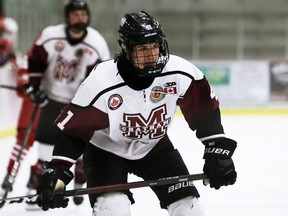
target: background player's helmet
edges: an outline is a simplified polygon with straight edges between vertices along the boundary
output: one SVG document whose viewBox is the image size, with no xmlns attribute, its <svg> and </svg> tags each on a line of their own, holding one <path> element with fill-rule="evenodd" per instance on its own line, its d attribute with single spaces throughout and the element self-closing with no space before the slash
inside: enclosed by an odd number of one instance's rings
<svg viewBox="0 0 288 216">
<path fill-rule="evenodd" d="M 64 7 L 64 14 L 66 19 L 68 19 L 69 15 L 70 12 L 76 10 L 85 10 L 87 13 L 90 21 L 90 11 L 87 3 L 85 2 L 87 1 L 81 0 L 68 0 Z"/>
<path fill-rule="evenodd" d="M 69 1 L 65 4 L 64 9 L 64 13 L 66 18 L 68 18 L 70 12 L 74 10 L 86 10 L 86 11 L 88 15 L 89 16 L 90 16 L 90 12 L 89 8 L 87 4 L 84 0 L 67 0 Z"/>
<path fill-rule="evenodd" d="M 17 34 L 18 32 L 19 27 L 16 21 L 13 19 L 9 17 L 5 17 L 4 19 L 4 23 L 5 31 L 7 31 L 11 33 Z"/>
<path fill-rule="evenodd" d="M 139 76 L 154 76 L 161 73 L 169 58 L 169 51 L 168 46 L 162 27 L 157 20 L 156 20 L 148 13 L 144 11 L 139 11 L 141 12 L 126 14 L 122 19 L 118 31 L 118 42 L 121 48 L 123 53 L 125 53 L 128 60 L 131 60 L 131 53 L 135 45 L 145 44 L 150 43 L 158 43 L 160 51 L 159 56 L 158 62 L 156 67 L 152 67 L 148 66 L 142 69 L 138 69 L 139 71 Z"/>
</svg>

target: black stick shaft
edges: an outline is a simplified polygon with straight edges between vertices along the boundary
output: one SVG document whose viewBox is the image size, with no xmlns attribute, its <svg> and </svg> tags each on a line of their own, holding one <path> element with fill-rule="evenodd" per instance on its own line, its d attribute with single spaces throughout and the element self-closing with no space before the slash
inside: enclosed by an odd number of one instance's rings
<svg viewBox="0 0 288 216">
<path fill-rule="evenodd" d="M 18 87 L 6 85 L 0 85 L 0 88 L 5 88 L 6 89 L 18 91 L 22 91 L 22 89 Z"/>
<path fill-rule="evenodd" d="M 147 187 L 147 186 L 151 187 L 164 185 L 173 184 L 190 181 L 200 180 L 204 180 L 207 176 L 204 174 L 196 174 L 192 175 L 176 176 L 172 177 L 164 178 L 156 180 L 143 181 L 120 184 L 113 185 L 101 186 L 92 188 L 88 188 L 73 190 L 63 192 L 65 196 L 72 196 L 88 194 L 101 193 L 107 192 L 118 191 L 136 188 Z"/>
<path fill-rule="evenodd" d="M 147 187 L 147 186 L 152 187 L 171 184 L 175 184 L 189 181 L 204 180 L 207 178 L 206 174 L 202 173 L 200 174 L 187 175 L 179 176 L 169 177 L 156 180 L 143 181 L 133 182 L 121 184 L 102 186 L 90 188 L 86 188 L 80 189 L 70 190 L 62 192 L 66 197 L 80 195 L 93 194 L 109 192 L 118 191 L 136 188 Z M 0 199 L 0 208 L 7 204 L 11 204 L 18 203 L 35 201 L 37 199 L 38 195 L 39 194 L 35 194 L 33 195 L 21 196 L 8 198 L 4 199 Z"/>
</svg>

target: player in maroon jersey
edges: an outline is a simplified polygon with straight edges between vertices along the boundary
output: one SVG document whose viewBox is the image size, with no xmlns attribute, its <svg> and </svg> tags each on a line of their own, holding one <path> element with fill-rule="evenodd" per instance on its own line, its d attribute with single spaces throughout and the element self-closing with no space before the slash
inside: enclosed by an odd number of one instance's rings
<svg viewBox="0 0 288 216">
<path fill-rule="evenodd" d="M 190 174 L 180 154 L 174 147 L 168 136 L 167 131 L 172 122 L 178 105 L 191 130 L 196 131 L 196 136 L 205 146 L 204 157 L 205 161 L 203 170 L 207 175 L 210 181 L 210 187 L 217 189 L 221 187 L 234 184 L 237 176 L 232 158 L 237 142 L 226 137 L 222 126 L 218 99 L 201 71 L 187 60 L 169 53 L 168 45 L 161 25 L 148 13 L 144 11 L 126 14 L 121 20 L 118 32 L 119 36 L 118 40 L 121 50 L 114 60 L 106 61 L 97 65 L 81 85 L 72 101 L 63 111 L 54 124 L 58 129 L 56 146 L 54 147 L 52 160 L 46 163 L 40 186 L 37 191 L 39 195 L 37 204 L 44 210 L 51 208 L 64 207 L 68 206 L 68 199 L 61 194 L 54 194 L 55 191 L 65 190 L 65 186 L 73 179 L 73 174 L 69 169 L 76 161 L 79 156 L 83 154 L 84 166 L 88 187 L 93 187 L 126 183 L 128 174 L 132 173 L 146 180 Z M 159 199 L 161 207 L 168 210 L 168 216 L 201 216 L 205 214 L 199 200 L 199 194 L 192 181 L 184 182 L 185 187 L 178 187 L 170 185 L 151 187 Z M 94 216 L 114 215 L 125 216 L 131 215 L 130 206 L 134 201 L 132 193 L 128 190 L 98 194 L 89 194 L 90 201 Z M 188 141 L 182 145 L 192 144 Z"/>
<path fill-rule="evenodd" d="M 79 86 L 96 64 L 110 58 L 109 50 L 106 42 L 102 35 L 96 30 L 89 26 L 90 18 L 90 11 L 87 3 L 83 0 L 68 0 L 64 7 L 65 23 L 47 27 L 42 30 L 27 53 L 28 70 L 29 83 L 24 86 L 25 92 L 34 103 L 41 106 L 41 112 L 35 138 L 38 143 L 39 155 L 37 163 L 31 169 L 31 175 L 28 184 L 31 193 L 35 193 L 38 182 L 39 175 L 42 171 L 42 165 L 44 161 L 51 160 L 53 147 L 56 139 L 55 130 L 53 123 L 65 106 L 69 104 Z M 79 156 L 75 171 L 75 188 L 81 187 L 86 181 L 82 167 L 83 167 L 81 156 Z M 74 204 L 81 204 L 84 197 L 75 197 Z"/>
</svg>

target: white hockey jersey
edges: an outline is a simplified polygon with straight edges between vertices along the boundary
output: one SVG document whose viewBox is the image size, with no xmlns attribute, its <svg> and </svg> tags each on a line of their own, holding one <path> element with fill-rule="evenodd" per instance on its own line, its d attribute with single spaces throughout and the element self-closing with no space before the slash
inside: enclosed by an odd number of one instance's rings
<svg viewBox="0 0 288 216">
<path fill-rule="evenodd" d="M 44 29 L 39 35 L 30 51 L 28 53 L 28 69 L 29 73 L 39 73 L 43 75 L 41 83 L 41 87 L 46 93 L 49 99 L 66 104 L 70 102 L 82 81 L 86 78 L 88 74 L 93 68 L 95 64 L 110 58 L 109 50 L 105 40 L 98 32 L 90 27 L 87 28 L 87 34 L 81 42 L 74 44 L 70 44 L 65 33 L 65 24 L 60 24 L 55 26 L 50 26 Z"/>
<path fill-rule="evenodd" d="M 71 103 L 58 118 L 55 123 L 59 129 L 68 136 L 71 135 L 79 137 L 102 149 L 127 159 L 133 160 L 142 158 L 150 152 L 163 137 L 167 136 L 167 131 L 172 121 L 178 105 L 179 105 L 186 120 L 192 130 L 197 130 L 197 121 L 205 116 L 210 112 L 218 107 L 218 100 L 203 74 L 191 63 L 177 56 L 170 55 L 169 61 L 162 72 L 160 76 L 156 77 L 151 85 L 147 88 L 139 91 L 131 89 L 124 81 L 118 71 L 117 64 L 113 60 L 107 61 L 97 65 L 86 80 L 82 83 Z M 56 143 L 53 159 L 59 159 L 60 158 L 72 162 L 75 158 L 76 153 L 71 152 L 69 145 L 77 145 L 77 143 L 62 143 L 62 147 L 58 148 Z M 222 128 L 217 133 L 209 130 L 205 136 L 210 138 L 224 136 Z M 63 149 L 63 145 L 67 146 L 67 150 Z M 73 137 L 69 140 L 73 142 Z M 218 121 L 217 124 L 222 125 Z"/>
</svg>

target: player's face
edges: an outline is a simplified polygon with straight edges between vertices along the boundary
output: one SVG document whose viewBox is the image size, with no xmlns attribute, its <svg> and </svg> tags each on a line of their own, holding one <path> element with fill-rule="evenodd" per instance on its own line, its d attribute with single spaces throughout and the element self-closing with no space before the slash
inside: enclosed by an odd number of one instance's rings
<svg viewBox="0 0 288 216">
<path fill-rule="evenodd" d="M 87 12 L 84 10 L 74 10 L 69 13 L 68 23 L 71 25 L 73 25 L 79 23 L 83 23 L 87 24 L 88 22 L 89 17 L 88 16 Z"/>
<path fill-rule="evenodd" d="M 159 44 L 157 43 L 151 43 L 147 44 L 143 44 L 134 46 L 134 48 L 132 52 L 132 61 L 134 66 L 140 69 L 142 69 L 146 66 L 150 66 L 154 67 L 157 64 L 159 56 Z"/>
</svg>

